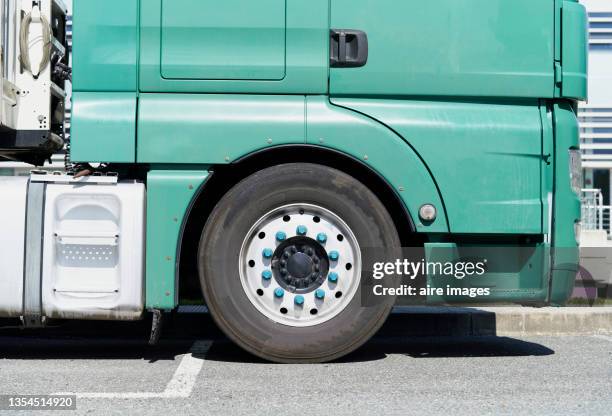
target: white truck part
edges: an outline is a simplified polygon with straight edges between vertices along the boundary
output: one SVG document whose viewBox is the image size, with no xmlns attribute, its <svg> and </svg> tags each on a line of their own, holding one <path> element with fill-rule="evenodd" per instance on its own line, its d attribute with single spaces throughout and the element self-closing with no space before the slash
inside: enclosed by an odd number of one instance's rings
<svg viewBox="0 0 612 416">
<path fill-rule="evenodd" d="M 29 178 L 12 178 L 0 179 L 0 190 L 14 202 L 0 222 L 3 232 L 0 241 L 4 249 L 0 266 L 0 310 L 3 316 L 22 317 L 27 325 L 36 325 L 37 319 L 51 318 L 68 319 L 132 320 L 141 318 L 144 308 L 144 241 L 145 219 L 145 188 L 141 182 L 116 182 L 116 178 L 94 177 L 75 179 L 62 175 L 33 175 Z"/>
<path fill-rule="evenodd" d="M 69 51 L 66 28 L 68 11 L 62 0 L 0 0 L 0 160 L 20 161 L 35 165 L 41 165 L 54 153 L 63 148 L 65 135 L 65 109 L 67 81 L 71 78 L 68 69 Z"/>
<path fill-rule="evenodd" d="M 28 179 L 21 177 L 1 177 L 0 182 L 0 189 L 2 213 L 0 217 L 0 317 L 16 317 L 22 315 L 23 305 L 23 284 L 25 239 L 25 223 L 26 201 Z"/>
</svg>

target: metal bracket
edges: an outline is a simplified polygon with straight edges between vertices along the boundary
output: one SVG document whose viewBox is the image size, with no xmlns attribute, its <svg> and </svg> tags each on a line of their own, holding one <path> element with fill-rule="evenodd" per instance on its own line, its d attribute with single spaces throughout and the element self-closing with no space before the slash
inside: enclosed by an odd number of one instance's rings
<svg viewBox="0 0 612 416">
<path fill-rule="evenodd" d="M 28 186 L 26 212 L 25 259 L 24 269 L 23 314 L 21 318 L 24 327 L 43 327 L 45 320 L 42 311 L 42 261 L 43 245 L 44 211 L 46 183 L 37 183 L 29 181 Z"/>
<path fill-rule="evenodd" d="M 159 341 L 161 334 L 163 323 L 163 318 L 162 311 L 158 309 L 151 310 L 153 314 L 152 321 L 152 326 L 150 336 L 148 343 L 150 345 L 156 345 Z"/>
</svg>

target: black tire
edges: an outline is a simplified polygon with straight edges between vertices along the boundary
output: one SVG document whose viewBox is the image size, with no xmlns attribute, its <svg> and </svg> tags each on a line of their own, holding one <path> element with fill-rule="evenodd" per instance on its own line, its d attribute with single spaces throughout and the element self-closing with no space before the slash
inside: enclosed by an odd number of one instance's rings
<svg viewBox="0 0 612 416">
<path fill-rule="evenodd" d="M 370 339 L 385 321 L 394 303 L 392 297 L 382 297 L 371 305 L 364 306 L 359 292 L 341 313 L 330 320 L 314 326 L 294 327 L 273 322 L 256 309 L 245 294 L 239 275 L 239 253 L 244 239 L 251 227 L 264 215 L 274 209 L 291 203 L 310 203 L 326 208 L 342 218 L 353 232 L 361 247 L 399 248 L 400 241 L 392 219 L 380 200 L 363 184 L 339 170 L 315 164 L 295 163 L 267 168 L 248 177 L 232 188 L 217 204 L 204 227 L 199 247 L 198 262 L 201 286 L 210 312 L 217 324 L 227 336 L 244 349 L 266 360 L 285 363 L 329 361 L 350 353 Z"/>
</svg>

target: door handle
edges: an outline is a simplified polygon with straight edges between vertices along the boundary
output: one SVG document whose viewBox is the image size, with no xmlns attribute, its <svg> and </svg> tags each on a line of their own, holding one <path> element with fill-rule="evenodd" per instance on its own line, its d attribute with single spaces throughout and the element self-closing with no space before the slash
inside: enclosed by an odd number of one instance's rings
<svg viewBox="0 0 612 416">
<path fill-rule="evenodd" d="M 347 29 L 332 29 L 330 32 L 330 66 L 333 68 L 352 68 L 365 66 L 368 59 L 368 40 L 367 35 L 364 31 Z"/>
</svg>

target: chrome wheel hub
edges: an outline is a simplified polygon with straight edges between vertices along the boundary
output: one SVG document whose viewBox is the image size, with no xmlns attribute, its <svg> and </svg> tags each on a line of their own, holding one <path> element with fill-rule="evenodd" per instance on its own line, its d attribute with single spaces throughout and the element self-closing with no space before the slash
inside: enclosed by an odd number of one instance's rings
<svg viewBox="0 0 612 416">
<path fill-rule="evenodd" d="M 325 208 L 309 204 L 293 204 L 277 208 L 261 217 L 248 232 L 242 244 L 239 259 L 240 280 L 248 298 L 259 311 L 273 321 L 290 326 L 310 326 L 319 324 L 333 318 L 345 309 L 357 293 L 361 271 L 360 249 L 354 234 L 340 217 Z"/>
</svg>

